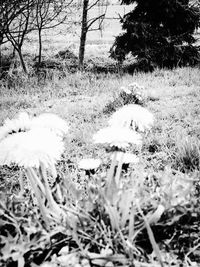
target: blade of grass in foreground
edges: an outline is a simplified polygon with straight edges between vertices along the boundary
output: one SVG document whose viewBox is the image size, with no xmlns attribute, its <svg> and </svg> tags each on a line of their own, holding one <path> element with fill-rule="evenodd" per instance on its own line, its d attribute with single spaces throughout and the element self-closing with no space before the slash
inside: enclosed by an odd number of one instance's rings
<svg viewBox="0 0 200 267">
<path fill-rule="evenodd" d="M 149 238 L 154 251 L 156 255 L 161 266 L 162 267 L 164 267 L 164 263 L 163 263 L 161 255 L 160 250 L 155 240 L 153 233 L 149 224 L 145 217 L 139 204 L 137 200 L 136 203 L 138 210 L 140 213 L 144 221 L 144 223 L 146 227 Z"/>
</svg>

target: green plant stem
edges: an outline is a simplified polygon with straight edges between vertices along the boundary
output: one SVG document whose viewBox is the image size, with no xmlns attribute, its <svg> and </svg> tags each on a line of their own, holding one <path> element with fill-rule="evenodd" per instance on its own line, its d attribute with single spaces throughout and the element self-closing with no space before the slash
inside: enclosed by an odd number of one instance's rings
<svg viewBox="0 0 200 267">
<path fill-rule="evenodd" d="M 149 238 L 150 241 L 154 251 L 156 255 L 161 266 L 162 267 L 164 267 L 164 263 L 163 263 L 161 255 L 160 250 L 155 240 L 153 233 L 149 224 L 146 218 L 143 213 L 138 201 L 136 201 L 136 203 L 138 210 L 140 213 L 144 221 L 144 223 L 146 227 Z"/>
<path fill-rule="evenodd" d="M 30 173 L 31 172 L 33 179 L 37 184 L 39 187 L 44 196 L 45 196 L 45 190 L 44 186 L 41 181 L 40 179 L 33 168 L 29 168 Z"/>
<path fill-rule="evenodd" d="M 32 173 L 35 171 L 33 169 L 29 168 L 27 168 L 26 171 L 27 172 L 27 176 L 30 182 L 36 198 L 37 198 L 38 204 L 42 215 L 45 222 L 48 227 L 49 225 L 49 221 L 47 217 L 47 211 L 45 207 L 39 190 L 38 189 L 37 184 L 35 182 L 35 177 L 36 173 L 33 177 Z"/>
<path fill-rule="evenodd" d="M 40 174 L 43 180 L 44 180 L 45 186 L 46 197 L 48 201 L 51 211 L 53 214 L 54 217 L 56 215 L 59 216 L 63 213 L 59 206 L 55 201 L 52 195 L 51 191 L 47 177 L 46 172 L 46 170 L 43 164 L 42 163 L 39 169 Z"/>
<path fill-rule="evenodd" d="M 20 187 L 20 191 L 19 195 L 22 196 L 23 196 L 24 190 L 23 174 L 23 172 L 21 168 L 20 167 L 19 179 Z"/>
<path fill-rule="evenodd" d="M 129 222 L 128 229 L 129 229 L 128 234 L 128 239 L 131 241 L 133 241 L 134 231 L 135 215 L 135 210 L 132 204 L 131 209 L 131 210 L 129 218 Z"/>
<path fill-rule="evenodd" d="M 51 169 L 51 173 L 54 179 L 56 179 L 57 175 L 57 172 L 54 164 L 52 163 Z"/>
<path fill-rule="evenodd" d="M 110 199 L 112 202 L 113 197 L 113 193 L 116 188 L 116 185 L 114 177 L 115 169 L 117 161 L 116 159 L 117 157 L 117 153 L 115 150 L 113 157 L 110 168 L 108 172 L 107 181 L 105 188 L 105 193 L 108 199 Z"/>
<path fill-rule="evenodd" d="M 119 213 L 116 208 L 117 207 L 112 206 L 105 198 L 105 207 L 109 216 L 112 228 L 114 230 L 118 232 L 125 250 L 127 248 L 127 244 L 124 236 L 120 228 L 119 223 Z"/>
<path fill-rule="evenodd" d="M 109 187 L 112 183 L 112 182 L 114 175 L 115 167 L 117 162 L 116 157 L 117 159 L 117 153 L 115 150 L 113 157 L 110 168 L 108 173 L 106 187 Z"/>
<path fill-rule="evenodd" d="M 57 201 L 60 203 L 62 203 L 63 199 L 61 189 L 59 184 L 56 184 L 56 189 Z"/>
<path fill-rule="evenodd" d="M 118 162 L 118 165 L 116 174 L 115 179 L 117 187 L 119 187 L 120 178 L 122 167 L 123 162 L 124 152 L 120 152 L 122 153 L 120 156 L 120 158 Z"/>
</svg>

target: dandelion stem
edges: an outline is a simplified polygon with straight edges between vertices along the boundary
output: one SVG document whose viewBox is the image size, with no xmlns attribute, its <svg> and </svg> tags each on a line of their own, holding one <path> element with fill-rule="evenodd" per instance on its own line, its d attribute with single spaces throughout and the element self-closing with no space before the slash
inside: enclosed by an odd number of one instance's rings
<svg viewBox="0 0 200 267">
<path fill-rule="evenodd" d="M 107 211 L 110 218 L 112 229 L 117 231 L 118 232 L 120 237 L 122 241 L 122 245 L 124 246 L 124 249 L 126 249 L 127 245 L 125 238 L 120 228 L 119 223 L 119 214 L 116 207 L 112 206 L 105 198 L 106 205 L 105 203 L 105 207 Z"/>
<path fill-rule="evenodd" d="M 109 187 L 112 183 L 112 182 L 114 175 L 116 164 L 117 160 L 116 162 L 117 155 L 117 153 L 115 150 L 113 157 L 110 168 L 108 174 L 106 187 Z"/>
<path fill-rule="evenodd" d="M 56 184 L 56 187 L 57 199 L 59 203 L 62 203 L 63 199 L 61 189 L 59 184 Z"/>
<path fill-rule="evenodd" d="M 19 195 L 22 196 L 23 196 L 24 190 L 23 174 L 23 172 L 21 168 L 20 167 L 19 179 L 20 187 L 20 191 Z"/>
<path fill-rule="evenodd" d="M 46 197 L 49 203 L 50 208 L 53 212 L 54 213 L 57 215 L 61 215 L 61 210 L 59 206 L 55 201 L 52 195 L 51 191 L 47 177 L 46 172 L 46 170 L 43 164 L 42 163 L 39 169 L 39 173 L 40 172 L 42 178 L 43 178 L 45 185 Z"/>
<path fill-rule="evenodd" d="M 31 172 L 32 176 L 34 179 L 34 180 L 38 185 L 40 189 L 44 195 L 45 197 L 45 190 L 44 186 L 39 178 L 33 168 L 29 168 L 30 172 Z"/>
<path fill-rule="evenodd" d="M 51 166 L 51 173 L 54 179 L 56 179 L 57 175 L 57 172 L 54 164 L 52 161 Z"/>
<path fill-rule="evenodd" d="M 135 216 L 135 210 L 133 204 L 131 207 L 130 217 L 129 215 L 129 220 L 128 231 L 129 229 L 128 233 L 128 237 L 130 241 L 133 241 L 133 239 L 132 239 L 134 234 L 134 230 Z"/>
<path fill-rule="evenodd" d="M 40 210 L 44 220 L 47 226 L 49 225 L 49 222 L 47 216 L 47 211 L 45 207 L 40 193 L 34 179 L 36 177 L 31 174 L 35 171 L 33 169 L 29 168 L 28 167 L 26 171 L 27 173 L 27 177 L 28 177 L 31 184 L 33 190 L 35 194 L 35 196 L 37 199 Z"/>
<path fill-rule="evenodd" d="M 112 195 L 113 188 L 110 187 L 113 187 L 111 186 L 116 187 L 116 184 L 114 178 L 115 169 L 117 161 L 116 159 L 117 157 L 117 153 L 115 150 L 113 157 L 110 168 L 108 172 L 107 181 L 105 188 L 105 190 L 107 197 L 111 197 L 112 198 L 113 193 Z"/>
<path fill-rule="evenodd" d="M 118 186 L 119 186 L 120 177 L 122 168 L 123 160 L 124 152 L 121 152 L 120 157 L 118 163 L 118 165 L 115 179 L 117 187 Z"/>
</svg>

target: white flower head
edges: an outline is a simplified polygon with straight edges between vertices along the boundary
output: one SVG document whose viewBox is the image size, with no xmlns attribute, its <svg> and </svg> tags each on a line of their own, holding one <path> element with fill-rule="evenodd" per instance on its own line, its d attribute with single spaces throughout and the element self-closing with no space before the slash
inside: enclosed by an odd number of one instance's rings
<svg viewBox="0 0 200 267">
<path fill-rule="evenodd" d="M 111 147 L 126 148 L 130 144 L 141 145 L 142 140 L 140 134 L 137 133 L 130 130 L 130 129 L 114 126 L 110 127 L 107 127 L 100 130 L 93 136 L 94 143 L 98 143 L 105 144 L 109 145 Z"/>
<path fill-rule="evenodd" d="M 15 119 L 6 119 L 3 126 L 1 127 L 0 128 L 0 141 L 7 137 L 8 135 L 20 132 L 24 132 L 30 130 L 31 126 L 31 120 L 29 116 L 26 112 L 23 112 L 19 113 L 17 118 Z"/>
<path fill-rule="evenodd" d="M 132 92 L 138 90 L 144 90 L 144 87 L 139 85 L 139 84 L 135 82 L 130 84 L 129 83 L 128 87 Z"/>
<path fill-rule="evenodd" d="M 127 94 L 131 94 L 132 93 L 131 90 L 125 87 L 121 87 L 120 89 L 122 93 L 123 93 L 123 92 Z"/>
<path fill-rule="evenodd" d="M 57 135 L 61 137 L 62 137 L 68 132 L 69 128 L 67 123 L 62 119 L 56 115 L 54 114 L 49 113 L 45 113 L 38 116 L 39 117 L 34 117 L 32 120 L 32 127 L 46 128 L 52 131 Z"/>
<path fill-rule="evenodd" d="M 26 132 L 19 132 L 13 135 L 9 135 L 0 142 L 0 165 L 8 165 L 15 164 L 19 166 L 22 166 L 26 168 L 30 167 L 34 167 L 38 168 L 42 164 L 47 168 L 51 168 L 52 170 L 52 165 L 59 159 L 61 155 L 64 150 L 64 145 L 60 137 L 56 136 L 54 133 L 47 129 L 36 128 Z"/>
<path fill-rule="evenodd" d="M 138 98 L 142 98 L 138 100 L 141 100 L 145 98 L 145 96 L 144 87 L 136 83 L 132 83 L 128 85 L 128 89 L 131 93 L 132 94 L 136 96 Z"/>
<path fill-rule="evenodd" d="M 101 164 L 101 160 L 100 159 L 86 158 L 81 160 L 80 161 L 78 165 L 79 168 L 85 170 L 93 170 L 97 169 L 100 165 Z"/>
<path fill-rule="evenodd" d="M 109 121 L 109 125 L 112 127 L 125 127 L 140 131 L 140 132 L 144 132 L 148 130 L 150 130 L 153 125 L 154 121 L 154 117 L 153 114 L 143 107 L 139 105 L 135 104 L 130 104 L 124 106 L 115 112 L 111 117 Z"/>
<path fill-rule="evenodd" d="M 139 162 L 139 158 L 134 154 L 133 153 L 129 153 L 117 152 L 116 161 L 118 161 L 118 163 L 121 159 L 123 163 L 126 164 L 137 164 Z M 112 154 L 110 158 L 113 160 L 114 156 L 114 154 Z"/>
</svg>

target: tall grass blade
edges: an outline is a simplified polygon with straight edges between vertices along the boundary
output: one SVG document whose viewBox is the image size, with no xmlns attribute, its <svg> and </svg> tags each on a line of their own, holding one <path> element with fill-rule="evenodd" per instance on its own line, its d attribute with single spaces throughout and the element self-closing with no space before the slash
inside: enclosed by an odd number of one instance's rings
<svg viewBox="0 0 200 267">
<path fill-rule="evenodd" d="M 162 267 L 164 267 L 164 263 L 163 263 L 160 250 L 155 240 L 154 235 L 148 222 L 142 211 L 140 206 L 138 202 L 138 200 L 136 203 L 138 210 L 140 213 L 144 221 L 144 223 L 146 227 L 149 238 L 150 241 L 154 251 L 156 255 L 161 266 Z"/>
</svg>

